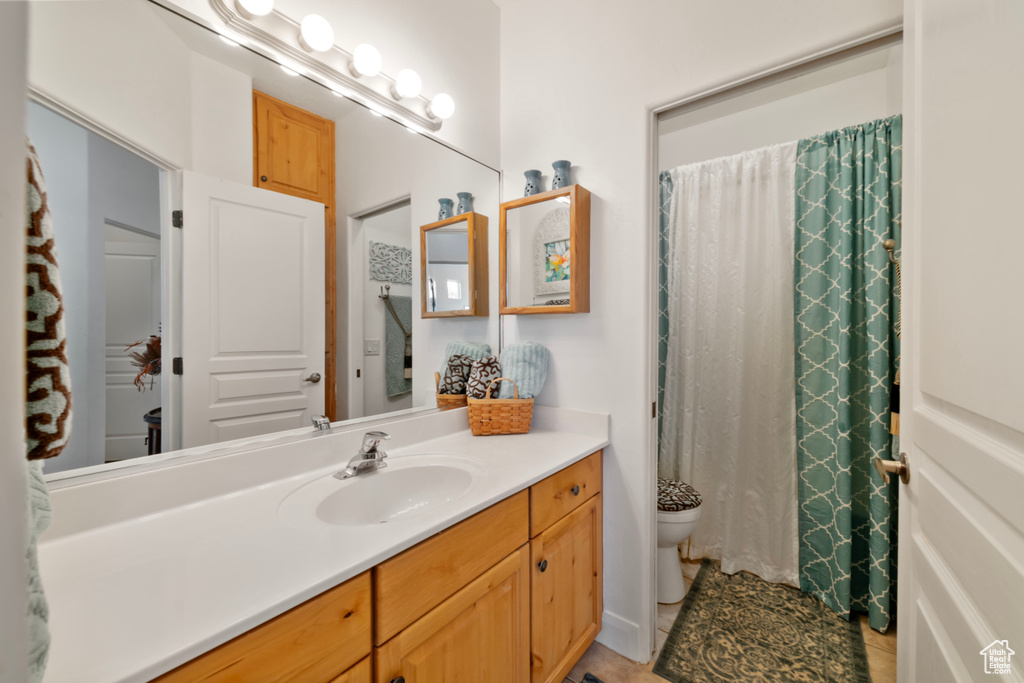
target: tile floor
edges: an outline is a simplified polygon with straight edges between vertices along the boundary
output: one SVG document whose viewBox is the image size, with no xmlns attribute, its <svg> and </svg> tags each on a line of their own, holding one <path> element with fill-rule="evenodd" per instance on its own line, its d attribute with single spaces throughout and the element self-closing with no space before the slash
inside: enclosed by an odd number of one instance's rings
<svg viewBox="0 0 1024 683">
<path fill-rule="evenodd" d="M 568 675 L 563 683 L 579 683 L 587 671 L 607 683 L 665 683 L 665 679 L 653 673 L 653 666 L 680 609 L 682 602 L 670 605 L 658 604 L 656 650 L 650 663 L 638 664 L 595 642 Z M 868 662 L 872 683 L 896 683 L 896 649 L 897 639 L 895 623 L 884 636 L 869 628 L 866 615 L 861 615 L 861 624 L 864 635 Z M 700 563 L 683 561 L 682 568 L 687 589 L 700 568 Z"/>
</svg>

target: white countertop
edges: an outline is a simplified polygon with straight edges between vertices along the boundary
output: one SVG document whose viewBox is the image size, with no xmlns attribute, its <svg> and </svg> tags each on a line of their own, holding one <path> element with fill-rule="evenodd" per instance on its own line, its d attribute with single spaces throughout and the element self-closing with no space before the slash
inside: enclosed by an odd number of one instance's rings
<svg viewBox="0 0 1024 683">
<path fill-rule="evenodd" d="M 51 610 L 52 650 L 45 678 L 48 683 L 146 681 L 177 666 L 387 559 L 399 552 L 608 445 L 608 416 L 536 407 L 533 430 L 525 435 L 474 437 L 466 430 L 416 442 L 391 440 L 390 463 L 415 454 L 441 453 L 471 458 L 480 468 L 469 492 L 453 502 L 398 523 L 365 527 L 334 526 L 311 517 L 307 525 L 278 512 L 283 500 L 300 487 L 344 468 L 349 447 L 363 430 L 348 430 L 334 440 L 316 439 L 232 455 L 232 460 L 190 470 L 208 488 L 207 475 L 228 479 L 233 468 L 253 467 L 272 457 L 277 468 L 285 457 L 301 465 L 319 461 L 320 466 L 199 499 L 181 493 L 182 504 L 168 504 L 125 520 L 62 531 L 56 538 L 44 537 L 39 550 L 44 584 Z M 54 491 L 55 516 L 95 513 L 86 507 L 111 508 L 111 493 L 126 490 L 123 482 L 93 484 L 91 489 Z M 397 432 L 415 430 L 428 436 L 453 423 L 453 415 L 443 413 L 394 423 Z M 182 486 L 181 470 L 151 473 L 130 489 L 157 497 L 160 485 Z M 317 460 L 295 449 L 318 449 Z"/>
</svg>

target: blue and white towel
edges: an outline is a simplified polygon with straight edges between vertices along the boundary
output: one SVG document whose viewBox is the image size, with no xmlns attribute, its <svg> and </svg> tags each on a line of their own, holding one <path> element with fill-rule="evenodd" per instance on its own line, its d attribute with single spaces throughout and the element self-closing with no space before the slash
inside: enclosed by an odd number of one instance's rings
<svg viewBox="0 0 1024 683">
<path fill-rule="evenodd" d="M 450 358 L 455 355 L 463 355 L 468 357 L 473 360 L 482 359 L 492 355 L 490 345 L 485 343 L 477 343 L 462 341 L 453 341 L 448 343 L 446 349 L 440 371 L 440 375 L 444 376 Z"/>
<path fill-rule="evenodd" d="M 546 347 L 534 342 L 524 342 L 516 344 L 511 344 L 503 349 L 500 358 L 502 375 L 514 381 L 519 391 L 519 398 L 535 398 L 541 391 L 546 381 L 550 352 Z M 514 388 L 509 382 L 501 382 L 498 398 L 505 399 L 514 398 Z"/>
</svg>

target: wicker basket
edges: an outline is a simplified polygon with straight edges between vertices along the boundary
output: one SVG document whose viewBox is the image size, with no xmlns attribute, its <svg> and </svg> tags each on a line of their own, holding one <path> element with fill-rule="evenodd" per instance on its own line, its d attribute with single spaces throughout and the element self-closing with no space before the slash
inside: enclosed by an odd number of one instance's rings
<svg viewBox="0 0 1024 683">
<path fill-rule="evenodd" d="M 534 399 L 519 399 L 518 387 L 508 377 L 498 377 L 489 384 L 484 399 L 467 398 L 469 422 L 473 436 L 523 434 L 530 432 Z M 514 389 L 514 399 L 490 399 L 492 389 L 502 380 L 512 382 Z"/>
<path fill-rule="evenodd" d="M 443 410 L 448 410 L 465 406 L 467 405 L 467 394 L 443 394 L 439 392 L 440 373 L 435 372 L 435 382 L 437 390 L 436 397 L 437 407 Z"/>
</svg>

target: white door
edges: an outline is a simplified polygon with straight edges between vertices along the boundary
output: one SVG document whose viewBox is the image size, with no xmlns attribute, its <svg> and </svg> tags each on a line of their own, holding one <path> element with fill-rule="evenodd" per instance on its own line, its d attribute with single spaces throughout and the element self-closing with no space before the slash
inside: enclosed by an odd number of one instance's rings
<svg viewBox="0 0 1024 683">
<path fill-rule="evenodd" d="M 185 448 L 310 425 L 310 418 L 324 411 L 325 296 L 324 281 L 324 208 L 323 204 L 187 172 L 183 173 L 183 298 L 182 356 L 183 444 Z"/>
<path fill-rule="evenodd" d="M 1024 225 L 1020 199 L 1024 194 L 1024 5 L 1018 0 L 908 0 L 905 19 L 908 67 L 905 138 L 903 405 L 902 449 L 910 455 L 910 484 L 901 487 L 899 581 L 899 681 L 1024 681 L 1024 305 Z M 1009 675 L 989 675 L 1009 662 Z"/>
<path fill-rule="evenodd" d="M 105 461 L 112 462 L 145 455 L 149 452 L 146 441 L 148 429 L 142 416 L 161 405 L 161 390 L 160 377 L 145 377 L 145 389 L 140 391 L 134 382 L 139 370 L 133 365 L 126 347 L 160 333 L 161 299 L 160 239 L 156 236 L 107 223 L 105 227 L 105 303 L 106 321 L 105 357 L 106 386 L 105 422 L 106 426 Z M 146 344 L 140 344 L 129 351 L 143 351 Z"/>
</svg>

